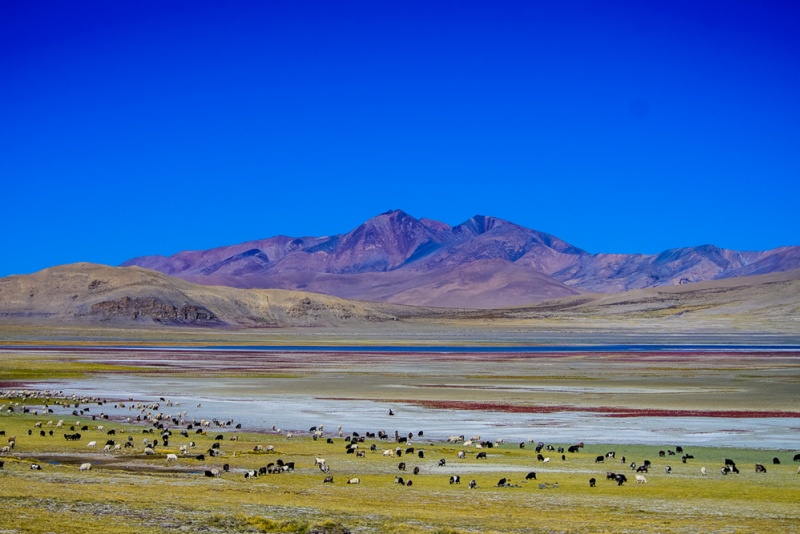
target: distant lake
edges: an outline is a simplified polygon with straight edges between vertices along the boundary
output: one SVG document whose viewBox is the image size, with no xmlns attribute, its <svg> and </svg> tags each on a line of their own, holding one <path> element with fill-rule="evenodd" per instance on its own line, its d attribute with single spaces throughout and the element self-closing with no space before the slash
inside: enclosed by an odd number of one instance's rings
<svg viewBox="0 0 800 534">
<path fill-rule="evenodd" d="M 730 345 L 687 344 L 681 345 L 659 344 L 615 344 L 613 345 L 583 345 L 527 346 L 511 345 L 427 346 L 336 346 L 302 345 L 246 346 L 164 347 L 165 350 L 261 351 L 320 352 L 392 352 L 415 353 L 480 353 L 484 352 L 499 353 L 540 353 L 563 352 L 693 352 L 745 351 L 760 352 L 785 351 L 800 351 L 800 345 L 746 345 L 742 344 Z"/>
</svg>

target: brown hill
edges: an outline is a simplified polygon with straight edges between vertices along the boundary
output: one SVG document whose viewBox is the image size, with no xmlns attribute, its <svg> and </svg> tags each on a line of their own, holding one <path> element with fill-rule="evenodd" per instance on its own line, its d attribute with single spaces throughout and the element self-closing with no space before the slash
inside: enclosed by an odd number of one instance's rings
<svg viewBox="0 0 800 534">
<path fill-rule="evenodd" d="M 735 325 L 741 323 L 757 324 L 766 322 L 779 323 L 788 331 L 800 332 L 800 270 L 783 272 L 741 277 L 682 285 L 634 290 L 615 294 L 590 294 L 574 297 L 556 299 L 528 306 L 483 312 L 471 311 L 462 316 L 520 320 L 550 319 L 567 320 L 577 319 L 605 321 L 616 320 L 626 320 L 630 322 L 646 322 L 651 326 L 663 324 L 663 320 L 682 320 L 690 327 L 694 325 L 699 327 L 702 321 L 714 321 L 719 325 Z"/>
<path fill-rule="evenodd" d="M 552 300 L 522 307 L 487 310 L 432 308 L 347 300 L 314 293 L 279 290 L 245 289 L 199 285 L 138 267 L 121 268 L 81 263 L 50 268 L 33 274 L 0 278 L 0 322 L 33 324 L 185 325 L 207 327 L 242 327 L 331 326 L 360 327 L 371 325 L 408 323 L 409 327 L 494 327 L 579 328 L 603 329 L 612 324 L 655 330 L 666 328 L 690 331 L 708 327 L 725 330 L 729 328 L 797 333 L 800 322 L 800 270 L 658 288 L 650 288 L 615 294 L 586 294 Z M 494 284 L 513 288 L 515 271 L 499 275 L 492 265 L 485 265 L 485 271 L 466 272 L 463 286 L 437 288 L 423 284 L 408 290 L 410 299 L 426 298 L 413 292 L 436 292 L 431 299 L 445 298 L 449 292 L 470 291 L 475 287 Z M 495 275 L 504 277 L 499 283 L 490 281 Z M 481 284 L 475 284 L 471 277 L 481 278 Z"/>
<path fill-rule="evenodd" d="M 347 301 L 336 297 L 304 292 L 277 290 L 249 290 L 193 284 L 155 271 L 134 267 L 121 268 L 85 263 L 78 263 L 50 268 L 30 275 L 12 276 L 0 279 L 0 318 L 38 322 L 87 322 L 132 323 L 176 325 L 268 327 L 287 326 L 328 326 L 355 323 L 393 321 L 408 315 L 424 315 L 424 310 L 409 310 L 402 306 Z"/>
</svg>

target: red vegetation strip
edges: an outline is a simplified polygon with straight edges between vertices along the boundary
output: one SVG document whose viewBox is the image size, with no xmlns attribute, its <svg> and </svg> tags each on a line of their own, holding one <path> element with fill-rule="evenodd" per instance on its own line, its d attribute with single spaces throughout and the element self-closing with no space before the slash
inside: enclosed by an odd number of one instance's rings
<svg viewBox="0 0 800 534">
<path fill-rule="evenodd" d="M 449 409 L 519 413 L 589 412 L 608 417 L 706 417 L 729 418 L 800 418 L 800 412 L 776 411 L 713 410 L 652 409 L 648 408 L 594 407 L 568 406 L 527 406 L 492 403 L 457 401 L 413 400 L 415 401 L 397 401 L 408 404 L 412 404 L 435 409 Z"/>
</svg>

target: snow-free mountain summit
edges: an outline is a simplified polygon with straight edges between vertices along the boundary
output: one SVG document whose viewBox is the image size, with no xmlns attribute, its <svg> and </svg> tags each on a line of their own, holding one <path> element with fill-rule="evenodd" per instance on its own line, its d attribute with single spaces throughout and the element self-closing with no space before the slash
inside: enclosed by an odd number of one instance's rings
<svg viewBox="0 0 800 534">
<path fill-rule="evenodd" d="M 184 251 L 171 256 L 145 256 L 128 260 L 123 266 L 137 265 L 200 284 L 250 288 L 271 288 L 309 291 L 353 299 L 420 305 L 477 308 L 494 308 L 519 305 L 588 292 L 612 292 L 782 271 L 800 268 L 800 246 L 785 247 L 763 252 L 730 251 L 710 245 L 672 249 L 656 255 L 632 254 L 591 254 L 556 237 L 497 218 L 478 215 L 456 226 L 425 218 L 418 219 L 399 209 L 378 215 L 345 234 L 322 237 L 294 237 L 280 236 L 202 251 Z"/>
</svg>

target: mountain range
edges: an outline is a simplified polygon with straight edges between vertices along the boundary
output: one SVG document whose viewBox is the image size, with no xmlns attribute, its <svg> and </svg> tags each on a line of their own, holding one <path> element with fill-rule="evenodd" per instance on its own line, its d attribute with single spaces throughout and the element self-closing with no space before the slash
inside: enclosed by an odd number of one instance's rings
<svg viewBox="0 0 800 534">
<path fill-rule="evenodd" d="M 425 332 L 482 328 L 571 330 L 577 328 L 603 332 L 622 327 L 627 331 L 647 328 L 661 332 L 731 331 L 796 333 L 800 308 L 800 270 L 608 294 L 596 293 L 565 297 L 526 306 L 489 310 L 424 307 L 347 300 L 323 294 L 271 289 L 243 289 L 195 284 L 140 267 L 115 267 L 86 263 L 79 263 L 52 267 L 32 274 L 0 278 L 0 325 L 49 327 L 53 326 L 166 327 L 218 328 L 341 327 L 355 331 L 390 332 Z"/>
<path fill-rule="evenodd" d="M 747 252 L 728 250 L 711 245 L 671 249 L 658 254 L 592 254 L 551 235 L 493 217 L 476 216 L 454 227 L 431 219 L 418 219 L 398 209 L 377 215 L 346 234 L 321 237 L 274 237 L 200 251 L 185 251 L 169 256 L 143 256 L 126 261 L 122 266 L 139 266 L 198 284 L 250 288 L 297 290 L 357 300 L 424 306 L 489 309 L 530 304 L 552 299 L 590 293 L 611 293 L 800 269 L 800 246 L 788 246 L 766 251 Z"/>
</svg>

